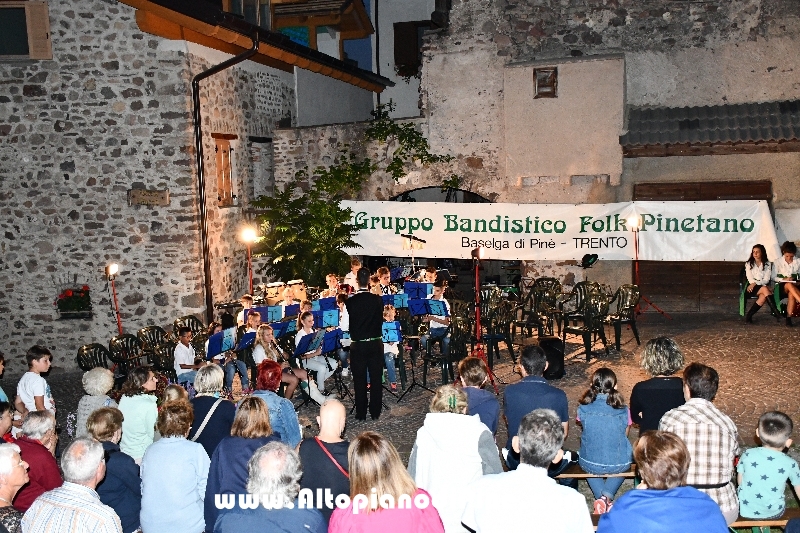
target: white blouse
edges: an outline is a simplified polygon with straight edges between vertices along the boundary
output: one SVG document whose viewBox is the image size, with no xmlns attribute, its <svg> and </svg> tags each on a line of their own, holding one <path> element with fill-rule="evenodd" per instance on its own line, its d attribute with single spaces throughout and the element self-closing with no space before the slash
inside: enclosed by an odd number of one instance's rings
<svg viewBox="0 0 800 533">
<path fill-rule="evenodd" d="M 752 267 L 748 260 L 745 264 L 746 276 L 749 284 L 764 285 L 769 285 L 772 278 L 772 263 L 767 262 L 759 266 L 755 263 Z"/>
</svg>

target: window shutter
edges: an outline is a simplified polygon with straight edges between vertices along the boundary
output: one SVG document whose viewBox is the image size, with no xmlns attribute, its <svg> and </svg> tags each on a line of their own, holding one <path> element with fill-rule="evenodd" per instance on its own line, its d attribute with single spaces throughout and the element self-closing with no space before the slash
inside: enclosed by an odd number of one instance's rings
<svg viewBox="0 0 800 533">
<path fill-rule="evenodd" d="M 48 8 L 47 2 L 41 1 L 30 1 L 25 3 L 25 8 L 30 59 L 52 59 L 52 48 L 50 34 L 50 26 Z"/>
</svg>

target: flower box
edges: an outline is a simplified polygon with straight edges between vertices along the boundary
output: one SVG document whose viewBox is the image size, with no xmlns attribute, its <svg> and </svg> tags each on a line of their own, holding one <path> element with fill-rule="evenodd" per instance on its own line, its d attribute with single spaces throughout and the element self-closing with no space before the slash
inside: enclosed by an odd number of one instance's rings
<svg viewBox="0 0 800 533">
<path fill-rule="evenodd" d="M 84 285 L 79 287 L 72 287 L 64 288 L 60 293 L 54 303 L 61 319 L 91 318 L 93 315 L 90 293 L 90 289 L 88 285 Z"/>
</svg>

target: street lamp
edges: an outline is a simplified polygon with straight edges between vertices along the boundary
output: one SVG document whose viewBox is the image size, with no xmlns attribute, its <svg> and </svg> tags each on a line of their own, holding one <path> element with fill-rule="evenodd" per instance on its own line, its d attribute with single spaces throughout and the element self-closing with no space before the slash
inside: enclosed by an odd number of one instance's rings
<svg viewBox="0 0 800 533">
<path fill-rule="evenodd" d="M 105 268 L 105 275 L 108 281 L 110 282 L 112 291 L 115 314 L 119 334 L 122 335 L 123 331 L 120 314 L 118 301 L 115 286 L 115 279 L 119 271 L 119 265 L 115 263 L 110 263 Z"/>
<path fill-rule="evenodd" d="M 258 237 L 256 229 L 250 226 L 247 226 L 242 229 L 240 236 L 241 241 L 245 243 L 247 247 L 248 274 L 249 280 L 249 294 L 253 295 L 253 283 L 252 260 L 251 250 L 252 244 L 257 241 Z"/>
</svg>

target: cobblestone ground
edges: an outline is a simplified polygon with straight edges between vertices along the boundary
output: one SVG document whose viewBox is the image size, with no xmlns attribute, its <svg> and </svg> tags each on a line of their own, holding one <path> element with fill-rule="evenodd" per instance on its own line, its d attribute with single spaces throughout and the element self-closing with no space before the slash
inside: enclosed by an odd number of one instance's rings
<svg viewBox="0 0 800 533">
<path fill-rule="evenodd" d="M 715 404 L 733 419 L 746 446 L 753 446 L 758 417 L 765 411 L 777 409 L 785 412 L 800 425 L 800 363 L 796 352 L 800 328 L 785 328 L 764 312 L 756 314 L 756 324 L 745 326 L 739 317 L 728 315 L 673 314 L 671 320 L 650 311 L 638 319 L 642 344 L 653 337 L 665 335 L 675 339 L 684 352 L 687 362 L 696 361 L 715 367 L 720 375 L 720 387 Z M 634 384 L 648 377 L 639 365 L 642 347 L 637 345 L 630 330 L 623 330 L 621 352 L 613 351 L 613 328 L 608 328 L 607 335 L 612 346 L 610 355 L 605 355 L 600 341 L 596 342 L 592 360 L 587 363 L 579 339 L 574 337 L 567 338 L 566 377 L 553 383 L 568 394 L 571 418 L 569 436 L 564 448 L 575 450 L 579 448 L 580 428 L 573 423 L 578 399 L 588 386 L 589 375 L 600 366 L 610 366 L 618 376 L 620 390 L 627 400 Z M 432 394 L 418 386 L 399 403 L 385 391 L 384 396 L 388 408 L 378 421 L 358 422 L 349 414 L 346 432 L 349 439 L 364 430 L 378 431 L 389 437 L 406 461 L 414 442 L 417 429 L 422 425 Z M 67 414 L 76 410 L 77 403 L 83 393 L 80 382 L 81 372 L 54 368 L 47 377 L 59 409 L 58 420 L 62 428 L 67 427 Z M 512 384 L 520 379 L 514 374 L 507 350 L 502 350 L 502 359 L 494 366 L 497 378 Z M 316 433 L 316 409 L 304 406 L 298 413 L 308 436 Z M 7 376 L 0 384 L 12 398 L 19 377 Z M 441 373 L 434 369 L 429 376 L 429 388 L 440 384 Z M 507 437 L 501 422 L 497 438 L 498 445 L 503 446 Z M 62 438 L 62 447 L 71 439 L 65 433 Z M 344 402 L 349 409 L 353 402 L 346 398 Z M 630 433 L 632 441 L 638 435 L 635 430 Z M 498 384 L 501 398 L 504 385 Z M 421 381 L 421 366 L 416 372 Z M 409 382 L 412 370 L 408 366 Z M 535 342 L 535 338 L 523 342 Z"/>
</svg>

